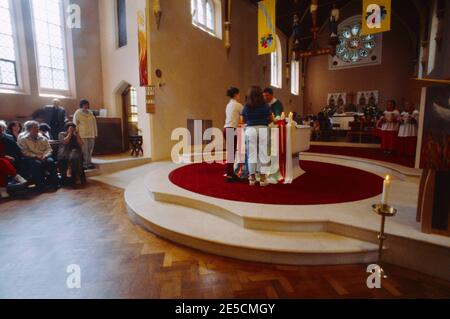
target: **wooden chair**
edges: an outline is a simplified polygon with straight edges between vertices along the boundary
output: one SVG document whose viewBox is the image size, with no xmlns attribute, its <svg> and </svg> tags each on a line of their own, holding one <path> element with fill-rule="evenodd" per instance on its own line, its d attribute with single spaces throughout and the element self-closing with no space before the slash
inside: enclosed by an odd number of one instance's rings
<svg viewBox="0 0 450 319">
<path fill-rule="evenodd" d="M 129 141 L 131 148 L 131 156 L 135 157 L 144 156 L 143 145 L 143 137 L 141 136 L 129 136 Z"/>
</svg>

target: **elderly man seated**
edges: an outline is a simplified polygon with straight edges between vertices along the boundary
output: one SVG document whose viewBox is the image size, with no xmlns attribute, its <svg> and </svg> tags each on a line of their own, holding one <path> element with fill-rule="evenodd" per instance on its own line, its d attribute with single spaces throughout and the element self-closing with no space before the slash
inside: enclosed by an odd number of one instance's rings
<svg viewBox="0 0 450 319">
<path fill-rule="evenodd" d="M 32 179 L 36 184 L 37 190 L 42 191 L 48 180 L 48 185 L 56 189 L 58 188 L 57 168 L 52 156 L 53 151 L 48 140 L 43 135 L 39 133 L 39 123 L 35 121 L 31 121 L 24 123 L 25 133 L 20 136 L 18 143 L 24 156 L 25 163 L 29 169 Z"/>
</svg>

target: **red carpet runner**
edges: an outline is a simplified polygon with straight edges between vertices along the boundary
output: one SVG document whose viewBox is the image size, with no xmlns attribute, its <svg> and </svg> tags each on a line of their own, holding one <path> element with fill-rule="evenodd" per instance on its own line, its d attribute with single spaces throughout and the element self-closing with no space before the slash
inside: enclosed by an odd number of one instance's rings
<svg viewBox="0 0 450 319">
<path fill-rule="evenodd" d="M 302 161 L 302 167 L 307 173 L 297 179 L 290 185 L 271 185 L 265 188 L 259 187 L 250 187 L 246 181 L 235 183 L 226 183 L 223 177 L 224 165 L 218 164 L 194 164 L 182 167 L 172 172 L 169 177 L 171 182 L 180 187 L 193 192 L 212 197 L 234 201 L 281 205 L 311 205 L 341 203 L 361 200 L 379 195 L 382 190 L 382 178 L 368 172 L 348 167 L 309 161 Z"/>
</svg>

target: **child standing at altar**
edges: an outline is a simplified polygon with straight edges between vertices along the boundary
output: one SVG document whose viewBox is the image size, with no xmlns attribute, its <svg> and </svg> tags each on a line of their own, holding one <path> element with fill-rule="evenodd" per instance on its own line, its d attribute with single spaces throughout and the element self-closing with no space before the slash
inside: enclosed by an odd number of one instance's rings
<svg viewBox="0 0 450 319">
<path fill-rule="evenodd" d="M 381 148 L 385 154 L 392 154 L 395 150 L 399 127 L 399 118 L 400 114 L 396 107 L 395 101 L 391 100 L 387 102 L 386 112 L 384 112 L 382 117 L 381 117 L 377 126 L 381 127 Z"/>
<path fill-rule="evenodd" d="M 408 102 L 405 102 L 405 108 L 400 117 L 400 125 L 398 137 L 398 147 L 400 155 L 410 156 L 414 156 L 416 151 L 418 130 L 419 112 L 415 110 L 414 105 Z"/>
<path fill-rule="evenodd" d="M 266 103 L 263 97 L 263 92 L 261 88 L 257 86 L 254 86 L 249 89 L 247 96 L 247 101 L 242 114 L 244 122 L 246 125 L 245 134 L 248 151 L 249 184 L 253 187 L 256 183 L 256 173 L 259 172 L 260 182 L 260 186 L 268 186 L 267 176 L 270 170 L 269 139 L 269 125 L 273 120 L 273 118 L 270 106 Z"/>
</svg>

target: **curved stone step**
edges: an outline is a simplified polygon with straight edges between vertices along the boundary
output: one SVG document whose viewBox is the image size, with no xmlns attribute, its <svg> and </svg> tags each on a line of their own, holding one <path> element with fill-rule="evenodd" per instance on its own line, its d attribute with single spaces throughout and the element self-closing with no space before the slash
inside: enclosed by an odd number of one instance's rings
<svg viewBox="0 0 450 319">
<path fill-rule="evenodd" d="M 230 221 L 221 218 L 192 208 L 154 201 L 145 186 L 145 179 L 139 179 L 129 185 L 125 192 L 125 199 L 130 216 L 137 222 L 147 229 L 166 239 L 210 253 L 246 260 L 280 264 L 303 265 L 345 264 L 362 263 L 369 263 L 375 261 L 377 257 L 377 245 L 356 239 L 325 232 L 282 232 L 247 229 Z"/>
</svg>

